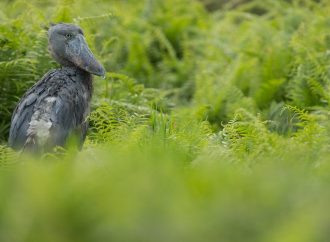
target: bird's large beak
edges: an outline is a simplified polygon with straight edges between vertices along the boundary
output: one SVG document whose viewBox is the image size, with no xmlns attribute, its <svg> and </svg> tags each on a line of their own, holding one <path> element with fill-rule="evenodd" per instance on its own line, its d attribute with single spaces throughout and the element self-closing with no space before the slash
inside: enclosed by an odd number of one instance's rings
<svg viewBox="0 0 330 242">
<path fill-rule="evenodd" d="M 69 57 L 71 62 L 78 67 L 92 74 L 100 76 L 105 76 L 105 70 L 103 66 L 98 62 L 89 48 L 87 44 L 83 35 L 79 34 L 72 40 L 68 43 L 67 47 L 66 52 Z"/>
</svg>

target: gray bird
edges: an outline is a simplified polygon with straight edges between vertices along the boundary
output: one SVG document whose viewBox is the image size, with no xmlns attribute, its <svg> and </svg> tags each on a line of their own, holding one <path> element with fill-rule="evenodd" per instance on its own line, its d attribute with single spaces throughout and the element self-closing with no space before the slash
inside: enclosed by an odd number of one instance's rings
<svg viewBox="0 0 330 242">
<path fill-rule="evenodd" d="M 23 150 L 38 154 L 52 150 L 56 146 L 65 146 L 70 137 L 76 137 L 80 149 L 85 139 L 88 126 L 86 119 L 90 110 L 90 102 L 93 90 L 92 75 L 105 76 L 105 70 L 101 64 L 97 61 L 86 43 L 82 29 L 76 25 L 60 23 L 49 28 L 48 33 L 49 50 L 54 59 L 61 65 L 61 68 L 50 71 L 46 74 L 24 94 L 13 113 L 11 123 L 9 139 L 9 146 L 16 150 Z"/>
</svg>

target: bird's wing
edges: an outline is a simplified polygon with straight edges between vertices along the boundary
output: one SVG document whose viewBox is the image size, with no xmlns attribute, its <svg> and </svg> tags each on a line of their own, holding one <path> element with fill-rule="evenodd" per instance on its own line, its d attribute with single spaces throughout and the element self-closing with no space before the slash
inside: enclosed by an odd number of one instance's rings
<svg viewBox="0 0 330 242">
<path fill-rule="evenodd" d="M 55 71 L 51 71 L 42 77 L 42 79 L 29 89 L 20 100 L 13 113 L 11 123 L 8 145 L 14 149 L 18 149 L 22 148 L 27 138 L 27 134 L 26 132 L 28 128 L 36 103 L 40 100 L 43 95 L 44 97 L 45 89 L 45 84 L 53 75 Z"/>
<path fill-rule="evenodd" d="M 43 78 L 39 85 L 35 85 L 22 99 L 15 111 L 12 120 L 9 142 L 10 146 L 16 149 L 23 149 L 35 153 L 39 153 L 50 150 L 56 146 L 64 146 L 68 139 L 69 135 L 76 133 L 82 137 L 77 137 L 78 143 L 82 143 L 86 132 L 82 127 L 83 120 L 84 107 L 81 107 L 82 100 L 78 99 L 84 95 L 77 95 L 77 89 L 74 88 L 74 85 L 66 85 L 67 77 L 62 75 L 48 75 Z"/>
<path fill-rule="evenodd" d="M 36 103 L 37 99 L 37 95 L 33 93 L 27 96 L 26 96 L 24 100 L 18 105 L 13 114 L 12 119 L 10 131 L 9 142 L 9 146 L 10 146 L 17 149 L 21 148 L 24 144 L 27 137 L 25 132 L 28 128 L 29 124 L 33 111 L 34 104 Z"/>
</svg>

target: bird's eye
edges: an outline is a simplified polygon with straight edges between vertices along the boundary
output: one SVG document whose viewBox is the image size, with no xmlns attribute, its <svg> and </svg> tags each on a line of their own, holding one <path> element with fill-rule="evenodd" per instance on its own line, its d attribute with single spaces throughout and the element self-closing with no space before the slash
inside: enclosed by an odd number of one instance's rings
<svg viewBox="0 0 330 242">
<path fill-rule="evenodd" d="M 72 38 L 73 35 L 69 33 L 68 33 L 64 35 L 66 36 L 65 37 L 69 39 Z"/>
</svg>

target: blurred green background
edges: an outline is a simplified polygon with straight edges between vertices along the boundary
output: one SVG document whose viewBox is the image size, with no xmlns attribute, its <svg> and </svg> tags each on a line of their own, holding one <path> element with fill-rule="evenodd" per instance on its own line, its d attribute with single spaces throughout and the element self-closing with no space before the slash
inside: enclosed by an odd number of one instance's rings
<svg viewBox="0 0 330 242">
<path fill-rule="evenodd" d="M 0 241 L 20 242 L 55 241 L 258 241 L 280 242 L 328 241 L 330 236 L 330 216 L 326 213 L 330 200 L 330 91 L 330 2 L 318 0 L 165 0 L 96 0 L 92 1 L 84 0 L 0 0 Z M 108 71 L 105 80 L 96 77 L 92 111 L 89 119 L 91 126 L 83 150 L 78 153 L 73 149 L 59 149 L 38 159 L 13 152 L 6 144 L 12 111 L 23 93 L 49 70 L 58 66 L 48 55 L 46 30 L 51 22 L 68 22 L 78 24 L 83 28 L 90 47 Z"/>
</svg>

